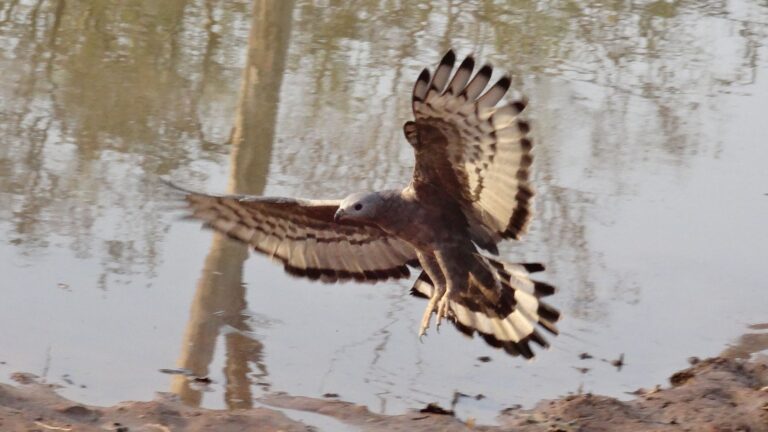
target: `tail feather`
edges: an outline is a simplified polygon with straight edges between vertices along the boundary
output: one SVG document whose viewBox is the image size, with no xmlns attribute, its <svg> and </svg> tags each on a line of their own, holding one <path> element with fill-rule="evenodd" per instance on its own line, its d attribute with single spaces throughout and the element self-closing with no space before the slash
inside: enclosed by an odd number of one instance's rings
<svg viewBox="0 0 768 432">
<path fill-rule="evenodd" d="M 417 297 L 426 299 L 430 299 L 433 293 L 434 288 L 431 280 L 425 271 L 422 271 L 414 283 L 410 291 L 411 295 Z"/>
<path fill-rule="evenodd" d="M 530 279 L 528 274 L 544 270 L 544 266 L 537 263 L 505 263 L 481 256 L 476 254 L 479 264 L 491 272 L 495 281 L 495 287 L 479 286 L 484 278 L 479 272 L 471 274 L 467 290 L 454 296 L 449 303 L 454 324 L 457 329 L 470 337 L 477 333 L 490 345 L 502 349 L 514 356 L 520 355 L 529 359 L 535 355 L 530 346 L 531 342 L 548 349 L 549 344 L 536 327 L 536 323 L 553 335 L 559 334 L 555 323 L 560 319 L 560 312 L 540 299 L 552 295 L 557 291 L 552 285 Z M 411 295 L 429 299 L 435 289 L 426 273 L 422 272 L 411 289 Z"/>
</svg>

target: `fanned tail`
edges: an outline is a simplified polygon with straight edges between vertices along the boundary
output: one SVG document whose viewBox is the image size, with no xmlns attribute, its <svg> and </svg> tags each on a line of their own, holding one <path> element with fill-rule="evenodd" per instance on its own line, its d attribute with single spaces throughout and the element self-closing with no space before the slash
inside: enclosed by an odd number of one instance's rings
<svg viewBox="0 0 768 432">
<path fill-rule="evenodd" d="M 505 263 L 484 256 L 476 255 L 478 267 L 470 272 L 468 287 L 466 291 L 453 296 L 450 300 L 451 320 L 458 330 L 471 337 L 476 331 L 489 345 L 499 348 L 514 356 L 521 355 L 529 360 L 535 355 L 530 346 L 531 341 L 544 348 L 548 348 L 549 344 L 536 327 L 537 324 L 552 334 L 557 336 L 558 330 L 555 324 L 560 319 L 560 312 L 540 299 L 555 294 L 555 287 L 546 283 L 530 279 L 529 274 L 545 270 L 544 266 L 537 263 Z M 423 271 L 411 289 L 412 294 L 419 297 L 430 298 L 434 289 L 432 281 Z M 495 286 L 489 287 L 479 281 L 487 280 L 488 270 L 493 276 Z"/>
</svg>

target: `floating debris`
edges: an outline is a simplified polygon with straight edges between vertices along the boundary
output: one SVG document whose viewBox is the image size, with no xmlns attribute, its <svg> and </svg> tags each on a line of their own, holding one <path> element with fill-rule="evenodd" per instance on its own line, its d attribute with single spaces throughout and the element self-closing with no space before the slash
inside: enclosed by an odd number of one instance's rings
<svg viewBox="0 0 768 432">
<path fill-rule="evenodd" d="M 610 364 L 615 367 L 620 371 L 623 366 L 625 365 L 624 358 L 624 353 L 621 353 L 618 359 L 617 359 L 610 361 Z"/>
<path fill-rule="evenodd" d="M 335 393 L 330 393 L 324 393 L 322 396 L 325 398 L 339 398 L 339 394 Z"/>
<path fill-rule="evenodd" d="M 607 362 L 613 366 L 617 368 L 617 371 L 621 371 L 622 367 L 627 364 L 624 361 L 624 353 L 621 353 L 618 359 L 611 360 L 603 359 L 602 360 L 602 361 Z"/>
<path fill-rule="evenodd" d="M 593 357 L 592 355 L 586 352 L 582 352 L 584 353 L 579 354 L 579 359 L 584 360 L 588 359 L 592 359 Z"/>
<path fill-rule="evenodd" d="M 160 371 L 158 372 L 171 375 L 180 375 L 189 376 L 193 375 L 192 371 L 188 369 L 182 368 L 162 368 L 158 370 Z"/>
<path fill-rule="evenodd" d="M 481 356 L 476 359 L 479 361 L 485 363 L 489 362 L 492 360 L 491 357 L 487 356 Z"/>
<path fill-rule="evenodd" d="M 436 403 L 430 403 L 425 407 L 418 411 L 421 413 L 427 413 L 441 415 L 447 415 L 454 416 L 454 410 L 447 410 L 441 407 Z"/>
</svg>

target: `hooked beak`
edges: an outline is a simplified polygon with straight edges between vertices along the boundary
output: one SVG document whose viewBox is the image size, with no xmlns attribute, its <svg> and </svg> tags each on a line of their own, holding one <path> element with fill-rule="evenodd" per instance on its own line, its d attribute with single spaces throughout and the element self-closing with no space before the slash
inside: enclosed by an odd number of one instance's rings
<svg viewBox="0 0 768 432">
<path fill-rule="evenodd" d="M 335 213 L 333 218 L 334 222 L 338 223 L 338 222 L 342 221 L 344 214 L 345 214 L 343 209 L 341 208 L 339 208 Z"/>
</svg>

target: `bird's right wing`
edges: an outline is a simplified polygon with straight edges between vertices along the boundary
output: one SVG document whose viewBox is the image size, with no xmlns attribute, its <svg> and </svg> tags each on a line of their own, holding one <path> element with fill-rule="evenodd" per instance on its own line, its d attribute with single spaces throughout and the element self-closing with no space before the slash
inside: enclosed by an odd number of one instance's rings
<svg viewBox="0 0 768 432">
<path fill-rule="evenodd" d="M 258 251 L 282 262 L 288 273 L 329 282 L 344 280 L 373 281 L 410 276 L 408 265 L 417 265 L 417 258 L 414 250 L 406 243 L 373 226 L 334 222 L 333 217 L 341 201 L 319 200 L 306 200 L 235 195 L 223 196 L 209 195 L 186 190 L 169 183 L 179 194 L 179 198 L 186 202 L 190 218 L 202 220 L 209 227 L 251 246 Z"/>
</svg>

